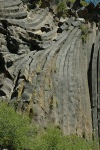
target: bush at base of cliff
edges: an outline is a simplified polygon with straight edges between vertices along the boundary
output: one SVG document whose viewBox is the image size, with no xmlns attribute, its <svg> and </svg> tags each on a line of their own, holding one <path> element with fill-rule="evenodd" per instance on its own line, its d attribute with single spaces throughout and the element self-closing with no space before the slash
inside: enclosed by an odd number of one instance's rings
<svg viewBox="0 0 100 150">
<path fill-rule="evenodd" d="M 45 132 L 36 136 L 36 138 L 34 140 L 34 150 L 98 150 L 97 143 L 92 141 L 93 140 L 89 140 L 87 141 L 86 139 L 82 138 L 79 137 L 74 135 L 68 136 L 63 136 L 63 135 L 60 129 L 53 127 L 49 128 L 47 128 Z"/>
<path fill-rule="evenodd" d="M 6 148 L 12 150 L 24 150 L 25 148 L 27 149 L 31 149 L 32 145 L 32 140 L 31 142 L 32 138 L 33 130 L 32 128 L 34 128 L 30 126 L 30 122 L 29 118 L 26 117 L 16 113 L 13 108 L 4 103 L 0 102 L 0 148 Z"/>
<path fill-rule="evenodd" d="M 30 121 L 28 117 L 22 116 L 19 114 L 15 112 L 13 108 L 4 103 L 0 102 L 0 147 L 1 149 L 6 148 L 9 150 L 98 150 L 97 144 L 96 144 L 90 140 L 90 141 L 85 140 L 87 139 L 76 137 L 78 136 L 71 135 L 73 136 L 64 136 L 59 128 L 51 126 L 52 127 L 49 127 L 45 130 L 40 130 L 42 129 L 36 130 L 38 129 L 34 127 L 34 125 L 30 126 Z"/>
</svg>

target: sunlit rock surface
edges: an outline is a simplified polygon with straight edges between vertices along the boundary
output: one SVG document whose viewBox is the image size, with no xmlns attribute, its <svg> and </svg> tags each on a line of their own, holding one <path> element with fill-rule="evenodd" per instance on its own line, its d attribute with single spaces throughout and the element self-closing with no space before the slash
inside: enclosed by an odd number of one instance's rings
<svg viewBox="0 0 100 150">
<path fill-rule="evenodd" d="M 29 115 L 35 123 L 45 128 L 49 124 L 53 123 L 54 125 L 58 126 L 63 130 L 64 134 L 76 134 L 82 136 L 88 137 L 92 137 L 93 129 L 96 136 L 100 135 L 100 79 L 100 37 L 100 33 L 99 28 L 96 23 L 92 22 L 92 23 L 87 22 L 82 18 L 76 18 L 72 16 L 70 18 L 60 19 L 56 17 L 48 7 L 42 8 L 35 8 L 30 10 L 19 0 L 0 0 L 0 95 L 1 99 L 8 100 L 11 105 L 15 105 L 16 110 Z"/>
</svg>

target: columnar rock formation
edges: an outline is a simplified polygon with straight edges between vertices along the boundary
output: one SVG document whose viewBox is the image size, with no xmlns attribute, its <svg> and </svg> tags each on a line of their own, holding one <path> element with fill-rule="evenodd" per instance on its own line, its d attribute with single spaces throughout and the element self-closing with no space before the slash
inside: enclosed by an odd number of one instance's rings
<svg viewBox="0 0 100 150">
<path fill-rule="evenodd" d="M 59 20 L 49 9 L 48 7 L 44 8 L 36 8 L 31 10 L 27 10 L 27 6 L 26 8 L 20 0 L 0 0 L 0 95 L 1 99 L 7 99 L 10 103 L 16 107 L 16 110 L 23 112 L 27 112 L 32 119 L 41 126 L 45 127 L 49 124 L 52 123 L 61 128 L 64 132 L 64 134 L 77 134 L 81 136 L 92 137 L 93 128 L 96 136 L 100 135 L 100 90 L 100 71 L 99 67 L 100 63 L 100 32 L 98 28 L 95 23 L 88 23 L 84 22 L 84 19 L 75 18 L 73 17 Z M 86 31 L 82 31 L 88 29 L 87 35 L 84 35 Z"/>
</svg>

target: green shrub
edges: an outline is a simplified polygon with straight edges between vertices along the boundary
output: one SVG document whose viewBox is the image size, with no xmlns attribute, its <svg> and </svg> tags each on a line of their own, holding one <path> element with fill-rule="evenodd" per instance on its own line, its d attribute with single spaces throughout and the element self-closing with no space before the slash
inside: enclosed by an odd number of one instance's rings
<svg viewBox="0 0 100 150">
<path fill-rule="evenodd" d="M 41 7 L 42 1 L 43 0 L 36 0 L 32 2 L 35 3 L 37 7 Z"/>
<path fill-rule="evenodd" d="M 62 15 L 62 17 L 66 17 L 68 15 L 68 11 L 66 5 L 66 0 L 62 0 L 64 1 L 59 2 L 57 6 L 57 12 L 61 18 Z"/>
<path fill-rule="evenodd" d="M 7 148 L 11 150 L 24 150 L 24 148 L 30 148 L 31 150 L 32 146 L 32 137 L 34 132 L 33 127 L 30 126 L 30 121 L 28 117 L 22 116 L 21 115 L 16 113 L 13 108 L 4 103 L 0 102 L 0 147 L 5 148 Z"/>
<path fill-rule="evenodd" d="M 79 137 L 73 135 L 71 136 L 63 136 L 63 135 L 60 129 L 56 127 L 49 127 L 45 130 L 38 130 L 34 127 L 30 125 L 30 120 L 28 117 L 22 116 L 19 114 L 15 112 L 13 108 L 4 103 L 0 102 L 0 148 L 6 148 L 10 150 L 96 150 L 98 149 L 97 144 L 93 142 L 90 139 L 90 141 L 83 138 L 79 138 Z"/>
<path fill-rule="evenodd" d="M 74 2 L 76 1 L 74 0 L 67 0 L 67 2 L 75 3 Z"/>
<path fill-rule="evenodd" d="M 46 130 L 47 131 L 43 133 L 38 135 L 34 141 L 34 150 L 41 150 L 39 149 L 44 150 L 95 150 L 95 149 L 97 150 L 96 144 L 93 144 L 95 143 L 91 141 L 93 140 L 87 141 L 86 139 L 75 136 L 74 135 L 70 136 L 63 136 L 62 131 L 61 133 L 60 129 L 56 128 L 51 127 L 53 128 L 49 128 Z"/>
<path fill-rule="evenodd" d="M 84 25 L 81 25 L 80 28 L 82 31 L 82 37 L 81 35 L 83 43 L 85 43 L 87 39 L 88 33 L 88 26 Z"/>
<path fill-rule="evenodd" d="M 60 130 L 60 129 L 55 128 L 51 127 L 50 127 L 48 128 L 47 128 L 45 132 L 38 135 L 37 136 L 34 142 L 34 150 L 41 150 L 39 149 L 44 150 L 56 150 L 58 143 L 60 143 L 62 140 L 63 136 Z"/>
<path fill-rule="evenodd" d="M 66 3 L 63 1 L 61 2 L 59 2 L 57 8 L 58 13 L 59 12 L 63 11 L 66 7 Z"/>
<path fill-rule="evenodd" d="M 80 3 L 85 7 L 89 4 L 89 3 L 84 0 L 82 0 Z"/>
</svg>

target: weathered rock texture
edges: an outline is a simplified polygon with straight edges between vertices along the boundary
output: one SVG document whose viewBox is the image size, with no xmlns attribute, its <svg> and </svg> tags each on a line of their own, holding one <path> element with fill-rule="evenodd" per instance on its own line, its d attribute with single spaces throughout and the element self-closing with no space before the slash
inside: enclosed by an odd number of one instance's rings
<svg viewBox="0 0 100 150">
<path fill-rule="evenodd" d="M 32 119 L 41 126 L 45 127 L 49 124 L 52 123 L 61 128 L 66 135 L 73 134 L 77 134 L 81 136 L 92 137 L 93 128 L 96 136 L 100 135 L 100 33 L 98 28 L 95 23 L 83 23 L 83 20 L 76 19 L 72 17 L 60 20 L 55 17 L 55 15 L 50 12 L 49 8 L 36 8 L 27 12 L 27 6 L 23 6 L 23 3 L 19 0 L 0 0 L 0 97 L 3 99 L 8 99 L 10 104 L 15 104 L 16 110 L 23 112 L 27 112 Z M 82 41 L 82 30 L 81 28 L 82 24 L 88 28 L 89 28 L 88 34 L 86 36 L 87 39 L 86 42 Z"/>
</svg>

